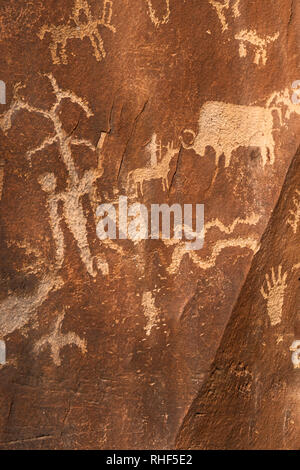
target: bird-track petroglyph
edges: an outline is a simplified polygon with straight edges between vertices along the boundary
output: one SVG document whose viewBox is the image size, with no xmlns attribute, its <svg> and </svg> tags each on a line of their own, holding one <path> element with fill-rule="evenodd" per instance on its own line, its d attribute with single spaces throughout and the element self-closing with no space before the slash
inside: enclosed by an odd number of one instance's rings
<svg viewBox="0 0 300 470">
<path fill-rule="evenodd" d="M 297 232 L 300 220 L 300 191 L 296 189 L 295 194 L 293 198 L 294 209 L 289 211 L 290 215 L 291 214 L 287 221 L 287 224 L 290 225 L 295 235 Z"/>
<path fill-rule="evenodd" d="M 275 42 L 279 37 L 279 32 L 278 32 L 271 36 L 267 36 L 264 38 L 260 37 L 255 30 L 243 30 L 235 35 L 235 39 L 240 42 L 239 50 L 239 54 L 242 59 L 248 55 L 248 48 L 254 48 L 254 56 L 253 63 L 257 65 L 266 65 L 267 59 L 267 47 L 271 44 Z"/>
<path fill-rule="evenodd" d="M 164 240 L 165 245 L 170 246 L 175 246 L 172 254 L 171 263 L 167 268 L 167 272 L 173 275 L 177 273 L 185 255 L 199 268 L 205 270 L 213 268 L 216 264 L 217 258 L 224 249 L 238 247 L 236 248 L 247 249 L 255 253 L 256 253 L 259 247 L 259 240 L 254 237 L 242 237 L 237 234 L 233 238 L 220 239 L 215 242 L 212 248 L 210 256 L 203 258 L 201 257 L 194 251 L 187 249 L 185 242 L 181 240 Z M 206 223 L 201 233 L 197 235 L 203 240 L 208 231 L 213 228 L 218 228 L 220 232 L 229 235 L 233 235 L 238 225 L 245 225 L 254 226 L 260 221 L 260 215 L 253 214 L 245 219 L 237 218 L 229 226 L 225 226 L 219 219 L 214 219 Z"/>
<path fill-rule="evenodd" d="M 274 266 L 271 270 L 271 278 L 269 274 L 266 274 L 265 277 L 267 289 L 266 291 L 264 286 L 262 286 L 260 291 L 264 299 L 267 300 L 267 312 L 270 319 L 271 325 L 274 326 L 281 323 L 283 305 L 284 301 L 284 297 L 287 286 L 286 282 L 288 274 L 287 272 L 282 273 L 282 267 L 283 266 L 279 265 L 277 275 L 275 272 Z"/>
<path fill-rule="evenodd" d="M 109 0 L 104 1 L 102 18 L 94 18 L 91 12 L 88 2 L 84 0 L 75 0 L 75 4 L 69 20 L 67 24 L 57 25 L 44 25 L 37 35 L 42 41 L 48 33 L 51 37 L 50 48 L 53 64 L 68 64 L 68 59 L 66 49 L 68 40 L 77 39 L 83 40 L 85 38 L 89 39 L 93 48 L 93 53 L 97 61 L 100 61 L 106 57 L 106 52 L 103 40 L 99 32 L 99 27 L 105 27 L 113 33 L 117 30 L 111 23 L 113 2 Z M 85 19 L 83 20 L 83 15 Z"/>
<path fill-rule="evenodd" d="M 43 337 L 35 344 L 34 348 L 34 352 L 38 354 L 44 350 L 50 348 L 51 357 L 53 361 L 56 366 L 61 366 L 61 350 L 67 346 L 76 346 L 80 350 L 83 355 L 87 353 L 87 348 L 86 341 L 82 339 L 76 334 L 74 332 L 62 333 L 62 324 L 65 316 L 65 312 L 58 315 L 53 328 L 51 332 L 47 335 Z"/>
</svg>

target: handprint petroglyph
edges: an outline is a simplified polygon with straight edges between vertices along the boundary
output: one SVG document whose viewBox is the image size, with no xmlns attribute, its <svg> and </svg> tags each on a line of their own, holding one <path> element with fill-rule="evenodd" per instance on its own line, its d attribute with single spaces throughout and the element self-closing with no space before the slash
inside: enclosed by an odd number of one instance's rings
<svg viewBox="0 0 300 470">
<path fill-rule="evenodd" d="M 264 299 L 267 300 L 267 312 L 269 316 L 272 327 L 280 323 L 281 323 L 283 305 L 284 303 L 284 297 L 287 286 L 286 282 L 288 274 L 287 272 L 283 273 L 281 264 L 278 268 L 277 276 L 273 267 L 271 270 L 271 278 L 268 273 L 265 276 L 267 288 L 267 292 L 263 285 L 260 291 Z"/>
</svg>

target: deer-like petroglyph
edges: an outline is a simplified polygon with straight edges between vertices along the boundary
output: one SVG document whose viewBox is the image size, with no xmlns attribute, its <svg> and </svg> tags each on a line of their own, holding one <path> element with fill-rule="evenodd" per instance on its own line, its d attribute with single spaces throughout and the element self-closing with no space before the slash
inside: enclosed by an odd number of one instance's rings
<svg viewBox="0 0 300 470">
<path fill-rule="evenodd" d="M 229 166 L 231 161 L 232 153 L 240 147 L 259 147 L 261 152 L 263 167 L 268 161 L 268 156 L 271 165 L 275 160 L 275 156 L 274 152 L 275 144 L 273 136 L 273 117 L 272 112 L 274 109 L 266 109 L 260 106 L 248 106 L 232 104 L 215 101 L 209 101 L 204 104 L 200 111 L 197 135 L 193 130 L 187 129 L 183 133 L 192 135 L 193 139 L 192 143 L 188 144 L 182 140 L 183 147 L 187 149 L 192 149 L 199 155 L 204 156 L 206 147 L 211 146 L 215 150 L 216 156 L 216 166 L 218 166 L 221 155 L 224 154 L 225 158 L 225 167 Z"/>
<path fill-rule="evenodd" d="M 267 292 L 263 285 L 260 291 L 264 299 L 267 300 L 267 312 L 269 316 L 272 327 L 280 323 L 281 323 L 283 305 L 284 303 L 284 297 L 287 286 L 286 282 L 288 274 L 287 272 L 283 273 L 281 264 L 278 268 L 277 276 L 273 267 L 271 270 L 271 278 L 268 273 L 265 276 L 267 288 Z"/>
<path fill-rule="evenodd" d="M 253 47 L 255 55 L 253 61 L 257 65 L 261 64 L 265 65 L 267 61 L 267 48 L 270 44 L 275 42 L 279 37 L 279 31 L 272 36 L 267 36 L 264 38 L 259 37 L 255 30 L 243 30 L 235 35 L 235 39 L 240 42 L 239 49 L 239 54 L 242 58 L 247 56 L 248 52 L 248 47 Z"/>
<path fill-rule="evenodd" d="M 106 57 L 106 53 L 103 40 L 99 32 L 99 27 L 102 26 L 115 33 L 116 29 L 111 23 L 113 2 L 109 0 L 104 0 L 103 12 L 101 18 L 93 18 L 88 2 L 84 0 L 75 0 L 75 4 L 70 19 L 67 24 L 57 25 L 44 25 L 38 34 L 39 37 L 42 41 L 48 32 L 51 36 L 51 41 L 50 48 L 52 59 L 54 64 L 68 64 L 68 59 L 66 50 L 67 42 L 72 39 L 78 39 L 82 40 L 87 37 L 90 41 L 93 48 L 93 52 L 96 59 L 99 62 Z"/>
<path fill-rule="evenodd" d="M 158 310 L 155 305 L 155 299 L 151 291 L 148 291 L 143 293 L 142 301 L 142 305 L 144 310 L 144 314 L 147 320 L 147 323 L 144 329 L 146 332 L 146 336 L 150 336 L 152 329 L 156 326 L 159 321 L 159 314 Z"/>
<path fill-rule="evenodd" d="M 34 107 L 22 100 L 19 95 L 20 86 L 16 86 L 14 100 L 10 108 L 0 119 L 0 126 L 5 132 L 11 127 L 13 115 L 20 110 L 24 109 L 30 112 L 40 114 L 52 122 L 54 131 L 52 136 L 45 138 L 41 145 L 27 152 L 27 157 L 30 161 L 36 153 L 45 151 L 49 145 L 57 145 L 68 175 L 67 188 L 65 192 L 56 195 L 56 179 L 54 174 L 49 173 L 40 177 L 39 181 L 43 190 L 48 196 L 48 206 L 50 217 L 50 222 L 56 247 L 56 269 L 61 268 L 64 256 L 64 239 L 60 226 L 60 219 L 58 215 L 58 205 L 59 201 L 63 202 L 65 220 L 77 243 L 82 261 L 90 275 L 94 277 L 98 274 L 94 265 L 103 272 L 103 276 L 108 274 L 108 264 L 99 258 L 95 259 L 91 253 L 87 237 L 87 224 L 82 205 L 82 197 L 88 195 L 92 199 L 94 183 L 103 175 L 100 146 L 96 149 L 90 141 L 83 139 L 77 139 L 65 132 L 59 113 L 62 100 L 67 99 L 81 107 L 88 118 L 94 115 L 86 102 L 68 90 L 61 90 L 52 74 L 48 76 L 57 100 L 49 110 Z M 86 147 L 98 153 L 98 167 L 85 171 L 84 175 L 80 178 L 76 169 L 71 146 L 81 146 Z M 102 147 L 106 133 L 103 133 L 100 140 Z"/>
<path fill-rule="evenodd" d="M 159 27 L 160 25 L 165 24 L 169 22 L 170 14 L 171 14 L 170 5 L 170 0 L 164 0 L 165 4 L 165 13 L 160 19 L 158 16 L 155 9 L 154 8 L 152 2 L 152 0 L 146 0 L 147 5 L 148 9 L 148 13 L 151 20 L 155 27 Z"/>
<path fill-rule="evenodd" d="M 152 137 L 151 165 L 150 167 L 140 168 L 135 169 L 129 172 L 127 184 L 129 192 L 132 187 L 135 188 L 135 194 L 137 197 L 139 189 L 143 196 L 143 186 L 145 182 L 150 181 L 156 179 L 162 179 L 163 190 L 166 191 L 169 187 L 168 175 L 170 170 L 170 166 L 171 162 L 175 155 L 179 153 L 179 149 L 174 148 L 173 142 L 169 143 L 165 147 L 160 144 L 158 146 L 156 143 L 156 135 L 154 140 Z M 158 151 L 158 160 L 157 157 L 157 152 L 155 157 L 153 156 L 155 151 L 152 145 L 156 146 L 156 152 Z M 162 148 L 166 149 L 165 155 L 162 155 Z"/>
<path fill-rule="evenodd" d="M 258 239 L 251 237 L 244 238 L 238 235 L 231 238 L 223 239 L 219 240 L 213 245 L 211 253 L 208 257 L 204 258 L 200 257 L 196 252 L 187 249 L 185 243 L 181 240 L 179 241 L 175 239 L 171 240 L 164 240 L 165 245 L 175 245 L 174 252 L 173 250 L 171 263 L 168 267 L 167 270 L 169 274 L 177 274 L 183 259 L 186 254 L 196 266 L 204 270 L 210 269 L 216 265 L 217 258 L 224 249 L 238 247 L 236 248 L 247 249 L 255 253 L 259 247 Z M 213 228 L 217 228 L 220 232 L 229 235 L 233 235 L 238 225 L 244 225 L 255 226 L 258 222 L 261 216 L 254 214 L 244 219 L 240 218 L 235 219 L 233 223 L 226 227 L 219 219 L 214 219 L 206 223 L 198 237 L 204 239 L 207 232 Z"/>
<path fill-rule="evenodd" d="M 51 352 L 51 356 L 53 361 L 56 366 L 61 366 L 61 350 L 65 347 L 74 345 L 78 347 L 83 355 L 87 352 L 87 346 L 86 341 L 82 339 L 77 335 L 74 332 L 62 333 L 62 324 L 66 313 L 61 313 L 58 317 L 55 323 L 53 330 L 47 335 L 43 337 L 36 343 L 34 348 L 34 352 L 38 354 L 45 349 L 49 347 Z"/>
<path fill-rule="evenodd" d="M 238 18 L 240 15 L 239 7 L 240 3 L 240 0 L 222 0 L 224 1 L 209 0 L 209 2 L 214 9 L 215 9 L 221 24 L 222 28 L 222 32 L 223 32 L 229 29 L 229 28 L 225 13 L 227 11 L 231 11 L 234 17 L 234 18 Z"/>
<path fill-rule="evenodd" d="M 296 189 L 295 193 L 296 195 L 297 196 L 293 197 L 294 210 L 290 210 L 289 213 L 291 214 L 287 221 L 287 224 L 290 225 L 294 233 L 296 234 L 297 232 L 300 220 L 300 191 Z"/>
</svg>

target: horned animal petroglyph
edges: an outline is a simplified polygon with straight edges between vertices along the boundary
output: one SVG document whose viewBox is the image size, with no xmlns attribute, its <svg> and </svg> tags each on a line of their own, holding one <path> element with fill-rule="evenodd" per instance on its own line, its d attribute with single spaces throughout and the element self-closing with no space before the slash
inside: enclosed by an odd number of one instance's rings
<svg viewBox="0 0 300 470">
<path fill-rule="evenodd" d="M 47 33 L 50 33 L 52 41 L 50 45 L 51 56 L 54 64 L 68 64 L 68 59 L 66 51 L 67 42 L 72 39 L 81 39 L 88 38 L 91 42 L 96 60 L 101 61 L 106 55 L 103 40 L 98 29 L 100 25 L 115 33 L 117 29 L 111 24 L 112 10 L 112 1 L 105 0 L 104 4 L 103 13 L 101 18 L 93 18 L 88 2 L 84 0 L 76 0 L 71 17 L 67 24 L 57 25 L 44 25 L 38 34 L 38 36 L 42 41 Z M 81 20 L 84 15 L 85 20 Z"/>
<path fill-rule="evenodd" d="M 135 189 L 135 194 L 138 195 L 139 188 L 141 193 L 143 196 L 143 186 L 145 182 L 150 181 L 156 179 L 162 179 L 163 190 L 166 191 L 169 187 L 168 174 L 170 169 L 170 165 L 172 160 L 177 153 L 178 155 L 179 149 L 174 148 L 173 142 L 167 144 L 166 149 L 165 155 L 162 156 L 161 144 L 159 147 L 159 161 L 153 166 L 142 168 L 138 168 L 131 171 L 128 175 L 128 190 L 130 191 L 132 185 Z"/>
<path fill-rule="evenodd" d="M 268 161 L 268 156 L 271 165 L 275 160 L 275 156 L 274 152 L 275 144 L 273 137 L 273 117 L 272 113 L 273 109 L 266 109 L 260 106 L 248 106 L 232 104 L 215 101 L 209 101 L 204 104 L 200 111 L 200 115 L 198 123 L 198 133 L 196 134 L 193 130 L 187 129 L 183 133 L 193 135 L 193 142 L 189 144 L 182 142 L 185 149 L 193 149 L 199 155 L 204 156 L 206 147 L 211 146 L 215 150 L 216 156 L 216 165 L 218 166 L 221 155 L 224 154 L 225 158 L 225 167 L 229 166 L 231 161 L 232 153 L 240 147 L 259 147 L 261 152 L 263 167 Z"/>
<path fill-rule="evenodd" d="M 279 36 L 279 31 L 272 36 L 267 36 L 264 38 L 259 37 L 255 30 L 242 30 L 234 36 L 236 40 L 240 41 L 239 52 L 240 57 L 246 57 L 248 52 L 247 49 L 249 44 L 254 47 L 255 54 L 253 62 L 257 65 L 261 64 L 265 65 L 267 61 L 267 49 L 268 45 L 276 41 Z"/>
</svg>

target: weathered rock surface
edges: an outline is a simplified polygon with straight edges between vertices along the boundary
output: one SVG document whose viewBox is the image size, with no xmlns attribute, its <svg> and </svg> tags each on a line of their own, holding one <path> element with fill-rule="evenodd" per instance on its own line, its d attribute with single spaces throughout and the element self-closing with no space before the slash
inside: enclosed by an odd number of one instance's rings
<svg viewBox="0 0 300 470">
<path fill-rule="evenodd" d="M 299 421 L 297 391 L 298 371 L 293 369 L 290 347 L 299 334 L 295 328 L 299 233 L 299 158 L 294 158 L 299 144 L 300 114 L 295 82 L 300 79 L 299 35 L 300 5 L 292 1 L 271 2 L 228 0 L 67 0 L 63 2 L 12 0 L 0 6 L 0 79 L 6 83 L 6 104 L 0 104 L 1 261 L 0 338 L 6 345 L 6 362 L 0 366 L 0 447 L 4 449 L 107 448 L 170 448 L 176 445 L 203 448 L 278 447 L 299 449 Z M 205 244 L 200 251 L 187 251 L 183 242 L 174 240 L 98 240 L 96 209 L 100 203 L 118 202 L 119 196 L 127 196 L 129 203 L 205 204 Z"/>
</svg>

